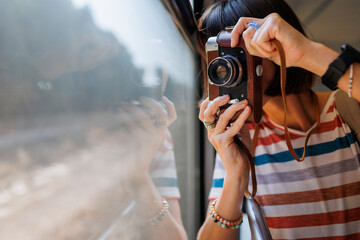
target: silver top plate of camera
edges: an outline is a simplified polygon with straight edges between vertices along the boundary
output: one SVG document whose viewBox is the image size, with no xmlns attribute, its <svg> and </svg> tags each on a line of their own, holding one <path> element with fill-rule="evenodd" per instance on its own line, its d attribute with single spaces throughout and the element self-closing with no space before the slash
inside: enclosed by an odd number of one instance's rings
<svg viewBox="0 0 360 240">
<path fill-rule="evenodd" d="M 237 99 L 232 99 L 227 103 L 230 104 L 235 104 L 239 102 L 240 102 L 240 100 L 236 98 Z"/>
<path fill-rule="evenodd" d="M 205 46 L 206 52 L 211 51 L 217 51 L 218 49 L 218 45 L 216 41 L 217 37 L 216 36 L 214 37 L 210 37 L 207 42 Z"/>
</svg>

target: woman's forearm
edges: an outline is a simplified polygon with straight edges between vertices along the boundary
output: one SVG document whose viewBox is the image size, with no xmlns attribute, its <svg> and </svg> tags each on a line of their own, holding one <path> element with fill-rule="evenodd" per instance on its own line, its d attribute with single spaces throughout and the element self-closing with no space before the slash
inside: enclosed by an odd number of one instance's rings
<svg viewBox="0 0 360 240">
<path fill-rule="evenodd" d="M 314 42 L 310 42 L 307 49 L 305 50 L 304 55 L 298 66 L 314 73 L 319 76 L 323 76 L 327 70 L 330 63 L 332 63 L 339 55 L 339 53 L 333 50 L 322 44 Z M 353 98 L 360 102 L 360 63 L 354 63 L 353 68 L 353 83 L 351 94 Z M 348 92 L 350 76 L 350 69 L 348 69 L 343 76 L 339 79 L 338 86 L 342 91 Z"/>
<path fill-rule="evenodd" d="M 247 182 L 242 179 L 248 179 L 247 176 L 242 178 L 235 177 L 229 176 L 225 176 L 223 188 L 220 196 L 217 201 L 215 208 L 216 212 L 224 219 L 231 221 L 236 221 L 240 218 L 242 214 L 241 210 L 243 201 L 245 186 L 247 186 Z M 200 230 L 197 239 L 200 240 L 221 240 L 219 239 L 237 240 L 239 235 L 239 229 L 231 229 L 223 228 L 216 223 L 208 213 L 206 220 Z"/>
</svg>

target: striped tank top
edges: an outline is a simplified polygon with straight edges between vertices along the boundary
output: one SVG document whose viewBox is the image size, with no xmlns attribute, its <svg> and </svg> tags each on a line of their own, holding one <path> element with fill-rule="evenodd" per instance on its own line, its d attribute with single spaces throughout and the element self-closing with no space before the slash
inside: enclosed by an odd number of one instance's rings
<svg viewBox="0 0 360 240">
<path fill-rule="evenodd" d="M 290 239 L 327 240 L 360 239 L 360 176 L 359 157 L 360 149 L 347 125 L 338 113 L 335 107 L 334 92 L 328 100 L 326 105 L 320 116 L 320 124 L 310 138 L 307 149 L 305 161 L 297 163 L 288 150 L 285 140 L 283 127 L 273 122 L 265 115 L 262 120 L 255 155 L 256 172 L 258 184 L 257 200 L 262 207 L 265 217 L 273 239 Z M 225 174 L 220 158 L 217 156 L 214 173 L 213 184 L 209 198 L 216 198 L 220 195 Z M 298 156 L 302 154 L 306 132 L 289 129 L 292 144 Z M 254 133 L 255 124 L 247 124 L 252 136 Z"/>
</svg>

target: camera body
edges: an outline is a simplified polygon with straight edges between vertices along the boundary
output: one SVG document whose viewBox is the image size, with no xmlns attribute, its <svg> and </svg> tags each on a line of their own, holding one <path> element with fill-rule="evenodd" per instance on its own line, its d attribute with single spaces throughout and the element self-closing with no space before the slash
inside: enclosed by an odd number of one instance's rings
<svg viewBox="0 0 360 240">
<path fill-rule="evenodd" d="M 251 55 L 247 52 L 243 38 L 241 36 L 239 43 L 236 47 L 231 48 L 231 33 L 232 29 L 226 27 L 226 30 L 222 31 L 215 37 L 210 37 L 205 46 L 207 61 L 207 80 L 206 84 L 210 101 L 214 100 L 216 97 L 228 94 L 231 100 L 224 106 L 220 108 L 220 113 L 232 104 L 234 104 L 244 99 L 248 99 L 249 105 L 252 109 L 252 113 L 246 122 L 250 123 L 256 123 L 260 122 L 262 115 L 262 98 L 263 94 L 262 87 L 262 75 L 263 71 L 262 66 L 262 58 L 256 57 Z M 233 117 L 232 121 L 236 120 L 239 114 L 239 113 Z"/>
</svg>

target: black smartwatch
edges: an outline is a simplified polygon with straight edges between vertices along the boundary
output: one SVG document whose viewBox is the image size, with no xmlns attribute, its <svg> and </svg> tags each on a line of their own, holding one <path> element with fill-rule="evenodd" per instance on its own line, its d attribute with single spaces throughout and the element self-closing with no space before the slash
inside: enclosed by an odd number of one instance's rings
<svg viewBox="0 0 360 240">
<path fill-rule="evenodd" d="M 345 73 L 352 63 L 356 62 L 360 62 L 360 52 L 355 49 L 349 45 L 348 44 L 344 44 L 341 48 L 342 52 L 329 66 L 327 71 L 326 72 L 321 78 L 321 82 L 330 89 L 332 90 L 336 90 L 337 88 L 337 84 L 339 80 Z"/>
</svg>

